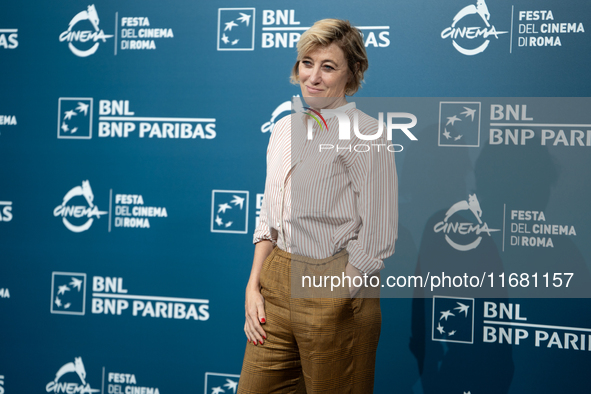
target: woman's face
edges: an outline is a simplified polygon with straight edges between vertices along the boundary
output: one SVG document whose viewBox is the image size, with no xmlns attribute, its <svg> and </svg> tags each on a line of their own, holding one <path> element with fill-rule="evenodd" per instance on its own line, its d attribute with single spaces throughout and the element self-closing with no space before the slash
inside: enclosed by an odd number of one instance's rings
<svg viewBox="0 0 591 394">
<path fill-rule="evenodd" d="M 299 64 L 299 78 L 302 95 L 310 106 L 318 108 L 335 108 L 342 104 L 345 94 L 345 87 L 350 78 L 350 74 L 346 60 L 343 51 L 335 44 L 333 43 L 325 47 L 320 47 L 310 52 L 303 57 Z"/>
</svg>

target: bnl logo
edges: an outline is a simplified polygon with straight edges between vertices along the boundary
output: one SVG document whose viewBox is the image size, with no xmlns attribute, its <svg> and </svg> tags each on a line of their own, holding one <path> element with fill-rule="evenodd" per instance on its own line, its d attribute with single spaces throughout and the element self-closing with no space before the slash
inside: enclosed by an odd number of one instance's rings
<svg viewBox="0 0 591 394">
<path fill-rule="evenodd" d="M 255 8 L 220 8 L 218 11 L 218 26 L 217 51 L 243 51 L 254 50 L 255 36 Z"/>
<path fill-rule="evenodd" d="M 438 146 L 457 147 L 480 147 L 480 124 L 481 102 L 440 102 Z"/>
<path fill-rule="evenodd" d="M 435 341 L 464 343 L 469 344 L 473 344 L 474 338 L 474 298 L 445 297 L 433 296 L 433 303 L 432 328 L 432 340 Z"/>
<path fill-rule="evenodd" d="M 85 273 L 52 272 L 52 279 L 51 314 L 57 314 L 85 315 L 86 276 Z"/>
<path fill-rule="evenodd" d="M 227 233 L 246 234 L 248 231 L 248 217 L 249 195 L 249 191 L 216 190 L 212 190 L 211 232 Z"/>
<path fill-rule="evenodd" d="M 92 122 L 93 98 L 59 98 L 58 105 L 58 139 L 92 139 Z"/>
<path fill-rule="evenodd" d="M 240 375 L 226 374 L 206 372 L 205 377 L 205 389 L 204 394 L 235 394 L 237 391 L 238 383 Z"/>
</svg>

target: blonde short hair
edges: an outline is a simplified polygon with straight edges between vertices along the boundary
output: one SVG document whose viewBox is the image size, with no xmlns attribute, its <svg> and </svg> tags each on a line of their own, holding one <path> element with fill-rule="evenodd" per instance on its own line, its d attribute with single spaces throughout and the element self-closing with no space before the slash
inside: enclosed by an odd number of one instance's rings
<svg viewBox="0 0 591 394">
<path fill-rule="evenodd" d="M 368 67 L 368 62 L 367 55 L 360 30 L 352 26 L 348 20 L 330 19 L 324 19 L 317 22 L 303 34 L 297 44 L 297 48 L 298 54 L 296 62 L 292 69 L 290 80 L 293 84 L 299 84 L 299 65 L 301 60 L 309 53 L 320 47 L 325 47 L 335 43 L 343 52 L 352 76 L 351 80 L 345 85 L 345 94 L 350 96 L 357 92 L 360 87 L 363 80 L 364 74 Z"/>
</svg>

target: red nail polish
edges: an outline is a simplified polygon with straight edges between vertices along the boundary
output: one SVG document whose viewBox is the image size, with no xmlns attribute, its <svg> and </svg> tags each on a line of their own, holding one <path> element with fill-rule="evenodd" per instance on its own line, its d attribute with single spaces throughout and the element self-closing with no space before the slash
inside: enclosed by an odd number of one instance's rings
<svg viewBox="0 0 591 394">
<path fill-rule="evenodd" d="M 262 337 L 266 340 L 268 338 L 265 336 Z"/>
<path fill-rule="evenodd" d="M 261 323 L 265 323 L 266 322 L 265 318 L 261 318 Z"/>
<path fill-rule="evenodd" d="M 257 345 L 257 341 L 255 340 L 253 340 L 253 344 L 256 345 Z"/>
</svg>

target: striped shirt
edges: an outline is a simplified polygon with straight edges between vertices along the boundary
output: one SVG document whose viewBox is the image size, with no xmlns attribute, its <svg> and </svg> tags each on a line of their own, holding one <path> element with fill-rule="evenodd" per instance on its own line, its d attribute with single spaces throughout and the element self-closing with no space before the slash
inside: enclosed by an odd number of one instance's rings
<svg viewBox="0 0 591 394">
<path fill-rule="evenodd" d="M 259 223 L 254 232 L 254 243 L 269 240 L 285 251 L 298 255 L 319 259 L 331 256 L 346 248 L 349 254 L 349 262 L 360 271 L 369 275 L 377 272 L 384 267 L 383 260 L 393 254 L 397 231 L 398 208 L 397 179 L 393 152 L 389 151 L 385 128 L 380 138 L 371 141 L 360 139 L 353 130 L 354 120 L 358 117 L 358 131 L 364 135 L 374 135 L 378 128 L 378 121 L 357 109 L 353 102 L 336 109 L 346 113 L 350 120 L 351 132 L 350 140 L 339 140 L 339 123 L 337 117 L 321 111 L 328 127 L 321 122 L 322 128 L 305 113 L 297 113 L 286 116 L 277 122 L 271 135 L 267 152 L 267 172 L 264 195 Z"/>
</svg>

